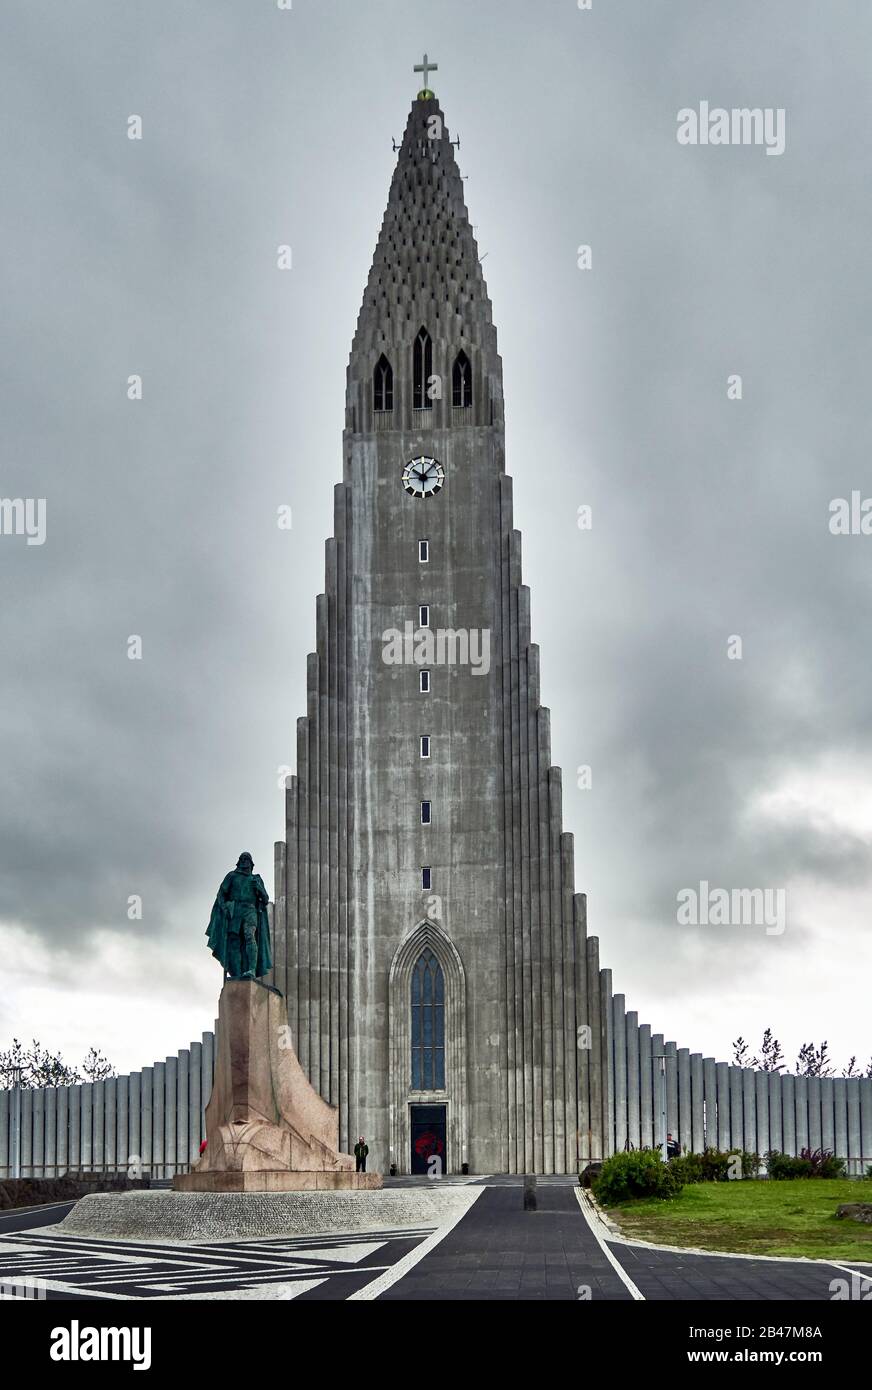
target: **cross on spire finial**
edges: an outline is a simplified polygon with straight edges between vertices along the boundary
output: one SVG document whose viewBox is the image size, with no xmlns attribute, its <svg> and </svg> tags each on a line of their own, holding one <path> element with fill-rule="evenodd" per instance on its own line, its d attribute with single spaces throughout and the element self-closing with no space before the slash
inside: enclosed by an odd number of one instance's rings
<svg viewBox="0 0 872 1390">
<path fill-rule="evenodd" d="M 429 92 L 429 72 L 438 70 L 438 64 L 429 62 L 428 56 L 425 51 L 422 64 L 415 64 L 413 71 L 423 73 L 423 87 L 421 95 L 425 92 Z"/>
</svg>

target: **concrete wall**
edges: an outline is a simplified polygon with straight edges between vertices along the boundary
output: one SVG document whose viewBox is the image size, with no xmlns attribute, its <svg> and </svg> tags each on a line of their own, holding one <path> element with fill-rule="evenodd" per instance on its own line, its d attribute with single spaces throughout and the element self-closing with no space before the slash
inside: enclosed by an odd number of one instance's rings
<svg viewBox="0 0 872 1390">
<path fill-rule="evenodd" d="M 211 1092 L 214 1034 L 208 1031 L 199 1042 L 140 1072 L 72 1087 L 29 1090 L 21 1092 L 21 1176 L 50 1178 L 82 1170 L 169 1178 L 196 1161 L 205 1132 L 204 1113 Z M 13 1175 L 13 1092 L 0 1090 L 0 1179 Z"/>
<path fill-rule="evenodd" d="M 606 1150 L 611 1153 L 662 1142 L 660 1062 L 655 1054 L 665 1055 L 667 1130 L 690 1152 L 701 1152 L 707 1145 L 723 1149 L 742 1148 L 763 1155 L 772 1148 L 797 1157 L 803 1147 L 826 1148 L 846 1159 L 848 1174 L 861 1175 L 872 1161 L 872 1078 L 809 1078 L 757 1071 L 705 1058 L 652 1033 L 648 1024 L 639 1025 L 636 1013 L 626 1013 L 624 995 L 612 995 L 610 986 L 605 989 L 613 1022 L 607 1042 L 611 1055 L 603 1075 L 613 1078 L 614 1102 L 606 1108 Z"/>
</svg>

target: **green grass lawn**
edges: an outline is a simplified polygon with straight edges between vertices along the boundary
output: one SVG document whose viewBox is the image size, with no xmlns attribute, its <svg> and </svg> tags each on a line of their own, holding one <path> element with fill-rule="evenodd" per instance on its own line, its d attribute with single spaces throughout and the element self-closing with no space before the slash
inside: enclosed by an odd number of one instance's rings
<svg viewBox="0 0 872 1390">
<path fill-rule="evenodd" d="M 624 1235 L 661 1244 L 752 1254 L 838 1259 L 842 1261 L 872 1261 L 872 1225 L 834 1217 L 839 1203 L 872 1202 L 872 1180 L 802 1179 L 798 1180 L 709 1182 L 687 1185 L 673 1201 L 638 1200 L 605 1209 Z"/>
</svg>

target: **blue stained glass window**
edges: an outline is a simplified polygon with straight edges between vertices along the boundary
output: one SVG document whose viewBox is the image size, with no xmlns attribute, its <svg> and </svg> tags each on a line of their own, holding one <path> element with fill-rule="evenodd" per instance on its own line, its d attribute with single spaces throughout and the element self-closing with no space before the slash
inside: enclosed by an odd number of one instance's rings
<svg viewBox="0 0 872 1390">
<path fill-rule="evenodd" d="M 416 1090 L 432 1090 L 445 1089 L 444 1000 L 444 975 L 437 959 L 429 948 L 425 948 L 417 962 L 412 975 L 411 996 L 412 1088 Z"/>
</svg>

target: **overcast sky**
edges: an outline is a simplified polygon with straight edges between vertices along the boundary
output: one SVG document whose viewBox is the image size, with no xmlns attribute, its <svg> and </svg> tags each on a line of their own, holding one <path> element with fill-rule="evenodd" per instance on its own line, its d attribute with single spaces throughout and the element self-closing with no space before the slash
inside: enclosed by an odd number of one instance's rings
<svg viewBox="0 0 872 1390">
<path fill-rule="evenodd" d="M 872 803 L 871 537 L 829 534 L 829 501 L 872 492 L 869 418 L 871 10 L 866 0 L 594 0 L 590 12 L 567 0 L 298 0 L 286 12 L 270 0 L 86 0 L 76 5 L 5 4 L 0 23 L 2 218 L 0 496 L 47 499 L 46 544 L 0 536 L 0 952 L 0 1043 L 34 1035 L 74 1059 L 96 1042 L 122 1070 L 174 1053 L 212 1023 L 221 976 L 202 939 L 217 884 L 246 847 L 273 892 L 273 842 L 282 827 L 281 767 L 291 765 L 341 458 L 345 365 L 396 156 L 424 49 L 440 64 L 432 80 L 459 150 L 505 363 L 507 449 L 557 764 L 564 768 L 565 826 L 576 834 L 576 875 L 617 990 L 669 1039 L 728 1059 L 732 1038 L 774 1026 L 792 1060 L 800 1041 L 826 1037 L 839 1060 L 872 1052 L 869 1018 Z M 703 880 L 720 887 L 786 889 L 786 930 L 678 926 L 675 895 Z M 677 112 L 700 104 L 785 108 L 786 150 L 678 144 Z M 293 270 L 276 269 L 276 247 L 293 246 Z M 276 507 L 293 507 L 293 530 L 277 529 Z M 743 399 L 728 400 L 727 378 L 741 373 Z M 127 400 L 130 375 L 142 375 L 143 400 Z M 127 920 L 129 896 L 142 896 L 142 921 Z M 592 246 L 592 270 L 577 268 L 579 245 Z M 593 507 L 592 530 L 577 527 L 580 505 Z M 129 116 L 141 116 L 143 139 L 128 140 Z M 142 637 L 142 660 L 127 659 L 130 636 Z M 576 787 L 578 766 L 591 766 L 592 788 Z M 743 659 L 728 660 L 728 639 L 739 635 Z"/>
</svg>

